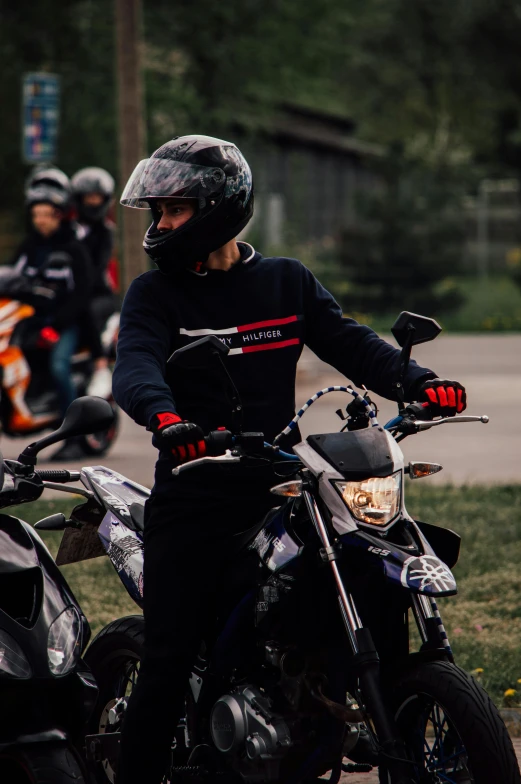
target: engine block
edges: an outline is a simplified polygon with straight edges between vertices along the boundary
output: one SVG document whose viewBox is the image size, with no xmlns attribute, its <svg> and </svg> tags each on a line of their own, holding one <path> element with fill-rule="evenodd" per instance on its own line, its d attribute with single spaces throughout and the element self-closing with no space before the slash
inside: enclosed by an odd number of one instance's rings
<svg viewBox="0 0 521 784">
<path fill-rule="evenodd" d="M 248 684 L 229 694 L 223 695 L 214 705 L 211 718 L 211 732 L 213 741 L 217 749 L 230 758 L 230 763 L 247 782 L 263 781 L 268 782 L 278 780 L 280 761 L 292 745 L 289 727 L 284 718 L 271 711 L 271 701 L 255 687 Z"/>
</svg>

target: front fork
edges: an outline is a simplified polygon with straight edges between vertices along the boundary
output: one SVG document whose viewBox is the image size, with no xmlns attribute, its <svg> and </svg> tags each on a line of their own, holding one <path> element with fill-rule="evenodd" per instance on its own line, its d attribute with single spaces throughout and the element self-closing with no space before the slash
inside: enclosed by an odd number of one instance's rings
<svg viewBox="0 0 521 784">
<path fill-rule="evenodd" d="M 439 648 L 440 641 L 446 654 L 448 660 L 454 664 L 454 656 L 436 602 L 433 598 L 418 594 L 411 594 L 411 606 L 422 642 L 424 647 Z"/>
<path fill-rule="evenodd" d="M 308 513 L 323 546 L 321 556 L 329 562 L 336 585 L 340 607 L 345 627 L 353 655 L 351 662 L 359 681 L 361 694 L 372 720 L 384 757 L 383 761 L 390 774 L 392 784 L 415 784 L 412 765 L 406 761 L 406 751 L 393 717 L 384 700 L 381 687 L 379 658 L 369 629 L 363 626 L 352 597 L 346 590 L 336 560 L 337 556 L 335 548 L 331 546 L 327 529 L 314 497 L 308 490 L 303 490 L 303 496 Z"/>
</svg>

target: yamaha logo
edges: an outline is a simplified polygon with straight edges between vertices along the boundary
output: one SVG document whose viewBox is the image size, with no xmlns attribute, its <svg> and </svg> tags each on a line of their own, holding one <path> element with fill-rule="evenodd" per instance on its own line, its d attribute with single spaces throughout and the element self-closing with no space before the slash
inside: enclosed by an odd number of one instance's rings
<svg viewBox="0 0 521 784">
<path fill-rule="evenodd" d="M 455 579 L 451 571 L 440 559 L 435 556 L 429 555 L 425 555 L 418 557 L 412 556 L 404 562 L 401 575 L 401 582 L 404 587 L 418 591 L 419 593 L 432 594 L 455 593 L 457 588 Z"/>
</svg>

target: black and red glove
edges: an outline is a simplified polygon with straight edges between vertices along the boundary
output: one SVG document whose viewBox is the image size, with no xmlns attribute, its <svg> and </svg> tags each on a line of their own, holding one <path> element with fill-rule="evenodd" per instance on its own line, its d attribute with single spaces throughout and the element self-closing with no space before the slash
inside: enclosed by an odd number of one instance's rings
<svg viewBox="0 0 521 784">
<path fill-rule="evenodd" d="M 428 402 L 433 416 L 453 416 L 457 413 L 462 413 L 466 407 L 466 393 L 465 389 L 459 382 L 439 379 L 433 379 L 427 381 L 420 387 L 418 395 L 420 401 L 424 400 Z"/>
<path fill-rule="evenodd" d="M 174 412 L 164 412 L 153 415 L 149 428 L 153 433 L 152 443 L 157 448 L 163 451 L 170 451 L 176 460 L 181 463 L 204 456 L 206 452 L 206 446 L 204 440 L 204 434 L 200 427 L 194 423 L 183 420 Z"/>
</svg>

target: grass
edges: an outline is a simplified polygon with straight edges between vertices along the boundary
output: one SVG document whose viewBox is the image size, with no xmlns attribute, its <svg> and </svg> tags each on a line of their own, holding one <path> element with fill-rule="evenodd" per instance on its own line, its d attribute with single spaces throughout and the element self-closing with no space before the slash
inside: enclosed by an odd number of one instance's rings
<svg viewBox="0 0 521 784">
<path fill-rule="evenodd" d="M 512 705 L 521 700 L 521 619 L 521 485 L 493 487 L 472 487 L 430 486 L 427 481 L 407 484 L 406 488 L 409 512 L 418 519 L 452 528 L 463 538 L 460 561 L 454 570 L 459 586 L 459 596 L 440 601 L 440 608 L 458 663 L 468 671 L 484 670 L 476 674 L 498 704 Z M 111 619 L 140 611 L 128 596 L 107 558 L 98 558 L 92 560 L 63 567 L 64 574 L 91 624 L 94 634 Z M 8 511 L 30 522 L 57 511 L 69 512 L 74 504 L 65 505 L 60 500 L 27 505 Z M 44 532 L 43 537 L 54 554 L 57 550 L 61 535 Z M 503 698 L 507 689 L 516 689 L 516 694 Z"/>
<path fill-rule="evenodd" d="M 510 276 L 496 274 L 485 280 L 471 276 L 452 279 L 443 282 L 443 285 L 453 285 L 460 291 L 464 298 L 462 305 L 453 313 L 432 313 L 442 326 L 445 333 L 479 332 L 483 333 L 502 332 L 515 332 L 521 330 L 521 289 Z M 378 333 L 388 333 L 399 311 L 387 313 L 355 313 L 346 308 L 346 314 L 369 326 Z M 407 309 L 407 297 L 404 296 L 403 309 Z"/>
</svg>

